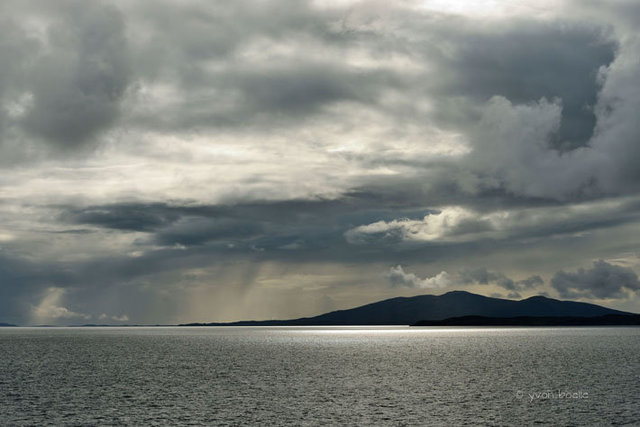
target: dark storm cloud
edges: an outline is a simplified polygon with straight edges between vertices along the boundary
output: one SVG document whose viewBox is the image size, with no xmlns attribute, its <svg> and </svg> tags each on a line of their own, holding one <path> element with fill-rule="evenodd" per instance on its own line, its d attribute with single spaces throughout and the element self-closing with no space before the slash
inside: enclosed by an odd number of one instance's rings
<svg viewBox="0 0 640 427">
<path fill-rule="evenodd" d="M 319 112 L 322 107 L 338 101 L 352 101 L 375 104 L 380 91 L 403 84 L 403 78 L 391 72 L 353 67 L 343 63 L 331 53 L 323 55 L 317 52 L 359 45 L 356 36 L 339 25 L 345 14 L 344 10 L 331 11 L 314 8 L 309 2 L 291 1 L 255 2 L 234 5 L 204 2 L 192 4 L 190 8 L 178 8 L 171 2 L 159 9 L 154 6 L 150 14 L 145 6 L 138 5 L 137 13 L 145 13 L 144 30 L 149 40 L 135 40 L 136 59 L 135 64 L 141 78 L 140 85 L 162 83 L 178 89 L 179 95 L 164 107 L 153 107 L 134 113 L 129 125 L 170 129 L 197 129 L 215 127 L 234 127 L 251 125 L 261 127 L 281 126 Z M 143 93 L 138 101 L 146 99 Z M 285 50 L 279 54 L 278 46 Z"/>
<path fill-rule="evenodd" d="M 24 257 L 9 255 L 0 250 L 0 321 L 22 324 L 29 321 L 29 314 L 33 304 L 37 302 L 37 295 L 49 286 L 64 286 L 77 282 L 77 272 L 73 271 L 70 265 L 59 265 L 42 262 L 35 262 Z"/>
<path fill-rule="evenodd" d="M 43 53 L 22 72 L 30 77 L 22 87 L 33 96 L 31 104 L 21 121 L 27 128 L 64 147 L 74 147 L 116 124 L 127 88 L 131 86 L 126 126 L 152 130 L 203 129 L 214 127 L 276 127 L 322 113 L 323 107 L 339 101 L 355 101 L 378 109 L 396 120 L 429 120 L 397 106 L 391 109 L 381 103 L 381 94 L 390 89 L 405 93 L 408 105 L 422 97 L 434 98 L 439 106 L 435 113 L 449 117 L 444 121 L 455 128 L 467 128 L 476 118 L 473 108 L 500 94 L 515 103 L 536 101 L 542 97 L 561 99 L 564 107 L 560 129 L 553 144 L 564 149 L 584 144 L 594 126 L 593 106 L 598 88 L 596 71 L 611 62 L 616 44 L 605 38 L 601 27 L 579 23 L 522 21 L 487 25 L 465 18 L 436 18 L 389 6 L 386 14 L 347 9 L 320 9 L 307 2 L 278 1 L 267 4 L 252 2 L 250 7 L 197 1 L 184 8 L 173 3 L 108 6 L 70 2 L 51 13 L 58 18 L 47 28 L 49 52 Z M 419 63 L 421 70 L 409 73 L 402 67 L 353 66 L 335 55 L 341 52 L 384 59 L 400 53 Z M 150 97 L 144 90 L 155 85 L 172 88 L 171 97 L 163 102 Z M 370 28 L 377 19 L 392 27 L 400 22 L 406 27 L 395 33 Z M 287 54 L 269 52 L 281 43 Z M 255 43 L 255 52 L 244 52 Z M 306 55 L 307 51 L 327 54 Z"/>
<path fill-rule="evenodd" d="M 598 260 L 593 263 L 593 267 L 587 270 L 580 268 L 576 273 L 561 271 L 557 272 L 551 280 L 552 287 L 564 298 L 616 299 L 627 298 L 629 294 L 640 290 L 640 282 L 637 275 L 633 270 L 629 268 L 611 264 L 603 260 Z"/>
<path fill-rule="evenodd" d="M 312 113 L 318 107 L 338 101 L 356 101 L 364 103 L 375 103 L 379 92 L 386 87 L 398 86 L 399 78 L 390 73 L 376 72 L 368 72 L 352 70 L 321 63 L 297 64 L 291 69 L 277 69 L 271 72 L 252 73 L 238 79 L 238 86 L 244 95 L 245 103 L 244 107 L 247 112 L 275 114 L 286 113 L 296 116 Z"/>
<path fill-rule="evenodd" d="M 71 206 L 51 206 L 61 211 L 59 218 L 63 221 L 75 224 L 89 224 L 104 228 L 138 231 L 152 231 L 165 228 L 185 218 L 205 218 L 217 220 L 221 219 L 297 225 L 331 222 L 338 219 L 349 224 L 359 224 L 371 220 L 392 220 L 399 214 L 404 218 L 418 219 L 435 210 L 421 207 L 414 202 L 407 201 L 395 203 L 393 207 L 380 207 L 380 200 L 373 193 L 350 192 L 337 199 L 298 199 L 275 201 L 257 201 L 233 204 L 216 204 L 212 205 L 194 204 L 140 203 L 115 203 L 78 208 Z"/>
<path fill-rule="evenodd" d="M 97 322 L 99 313 L 104 312 L 103 304 L 112 305 L 120 312 L 129 313 L 140 319 L 144 319 L 144 310 L 151 310 L 159 303 L 158 294 L 167 285 L 160 278 L 170 281 L 180 279 L 184 270 L 209 265 L 216 261 L 216 251 L 192 252 L 184 250 L 156 250 L 139 257 L 131 257 L 123 254 L 68 262 L 35 262 L 25 257 L 0 255 L 0 321 L 24 325 L 38 323 L 63 324 L 88 322 L 87 311 L 93 314 L 92 321 Z M 43 299 L 52 290 L 65 298 L 53 307 L 52 316 L 39 320 L 35 315 Z M 166 300 L 163 304 L 167 315 L 176 308 Z M 154 277 L 154 286 L 149 286 L 149 277 Z"/>
<path fill-rule="evenodd" d="M 162 245 L 176 245 L 193 246 L 213 241 L 228 240 L 245 240 L 248 238 L 255 237 L 263 232 L 263 227 L 260 223 L 253 221 L 246 221 L 230 218 L 220 218 L 222 219 L 184 217 L 178 222 L 156 234 L 153 240 Z"/>
<path fill-rule="evenodd" d="M 9 72 L 4 83 L 11 88 L 5 95 L 10 102 L 21 102 L 20 110 L 11 121 L 14 127 L 21 127 L 32 134 L 38 135 L 55 146 L 67 150 L 91 141 L 96 134 L 113 126 L 120 113 L 120 104 L 130 81 L 131 75 L 124 20 L 120 11 L 113 7 L 94 3 L 68 2 L 60 2 L 58 9 L 43 5 L 41 12 L 47 11 L 51 20 L 49 26 L 43 29 L 43 37 L 35 37 L 33 32 L 10 24 L 10 33 L 3 44 L 9 49 L 0 49 L 1 60 L 8 65 Z M 13 5 L 18 9 L 27 8 L 29 4 Z"/>
<path fill-rule="evenodd" d="M 157 204 L 143 205 L 142 204 L 124 204 L 112 205 L 105 207 L 73 208 L 67 210 L 59 216 L 62 221 L 78 224 L 84 224 L 95 225 L 101 227 L 119 230 L 142 231 L 152 231 L 167 225 L 177 220 L 179 217 L 178 213 L 164 207 L 165 205 Z"/>
<path fill-rule="evenodd" d="M 237 69 L 224 73 L 212 73 L 203 78 L 202 86 L 194 86 L 191 94 L 187 88 L 186 96 L 172 100 L 171 105 L 159 110 L 151 108 L 149 112 L 141 111 L 132 115 L 131 126 L 154 129 L 175 130 L 189 130 L 215 128 L 233 129 L 249 125 L 254 128 L 282 127 L 313 116 L 327 106 L 342 101 L 351 101 L 363 103 L 375 103 L 384 87 L 400 87 L 403 81 L 390 73 L 370 71 L 360 71 L 336 66 L 330 63 L 306 63 L 299 61 L 294 64 L 280 65 L 275 69 L 258 71 Z"/>
<path fill-rule="evenodd" d="M 74 224 L 85 224 L 107 229 L 120 230 L 124 232 L 134 231 L 151 233 L 150 243 L 169 246 L 174 245 L 193 246 L 206 244 L 226 243 L 238 245 L 233 249 L 251 251 L 256 248 L 274 250 L 285 248 L 309 249 L 344 244 L 342 234 L 345 224 L 383 217 L 391 219 L 399 212 L 372 209 L 373 204 L 365 197 L 354 195 L 338 200 L 297 200 L 249 203 L 233 205 L 196 205 L 138 204 L 129 203 L 94 206 L 79 209 L 71 207 L 64 208 L 59 217 L 64 221 Z M 429 211 L 425 209 L 403 211 L 407 217 L 417 217 Z M 300 241 L 314 242 L 303 246 Z"/>
<path fill-rule="evenodd" d="M 259 24 L 252 26 L 254 14 L 239 14 L 235 17 L 248 25 L 233 24 L 250 30 L 232 37 L 210 38 L 211 49 L 203 48 L 201 39 L 177 30 L 173 44 L 182 48 L 171 53 L 187 57 L 183 61 L 157 63 L 159 69 L 174 68 L 182 78 L 172 82 L 180 85 L 185 98 L 163 110 L 163 114 L 138 117 L 149 126 L 205 127 L 223 125 L 242 125 L 265 114 L 271 121 L 260 121 L 260 126 L 272 126 L 286 118 L 278 115 L 283 112 L 297 116 L 307 116 L 318 112 L 319 107 L 338 101 L 351 100 L 365 103 L 400 119 L 411 110 L 390 110 L 381 104 L 379 96 L 386 89 L 400 89 L 411 100 L 421 96 L 435 97 L 438 103 L 436 118 L 453 127 L 466 127 L 477 118 L 473 108 L 499 94 L 516 103 L 528 103 L 544 97 L 562 99 L 563 111 L 561 124 L 552 146 L 566 150 L 585 144 L 593 132 L 595 117 L 592 110 L 599 87 L 597 80 L 598 69 L 613 61 L 616 45 L 599 26 L 561 22 L 542 23 L 533 21 L 511 22 L 489 27 L 470 20 L 435 20 L 427 16 L 420 20 L 396 10 L 395 19 L 407 18 L 407 27 L 398 34 L 390 35 L 383 31 L 372 31 L 359 20 L 349 20 L 347 11 L 317 12 L 302 3 L 279 18 L 273 18 L 282 26 Z M 266 58 L 259 72 L 254 66 L 237 63 L 233 69 L 210 70 L 210 62 L 231 57 L 247 43 L 265 36 L 274 42 L 291 43 L 300 33 L 304 32 L 305 40 L 322 45 L 324 49 L 360 49 L 376 57 L 387 57 L 395 53 L 407 55 L 432 69 L 410 74 L 401 68 L 369 70 L 348 65 L 333 56 L 326 56 L 319 60 L 275 56 Z M 210 10 L 202 12 L 213 20 L 207 24 L 200 17 L 195 31 L 221 31 L 213 26 L 217 18 Z M 157 33 L 165 30 L 150 23 Z M 220 22 L 219 27 L 228 28 L 229 22 Z M 447 51 L 442 46 L 454 46 Z M 168 61 L 169 56 L 157 61 Z"/>
<path fill-rule="evenodd" d="M 119 11 L 111 7 L 97 5 L 88 7 L 80 7 L 70 16 L 66 16 L 53 28 L 49 29 L 53 52 L 45 55 L 34 70 L 33 107 L 25 118 L 26 127 L 48 139 L 54 140 L 63 147 L 72 147 L 86 141 L 100 131 L 112 125 L 118 116 L 120 102 L 129 82 L 129 64 L 127 44 L 124 34 L 124 21 Z"/>
<path fill-rule="evenodd" d="M 564 151 L 586 144 L 592 134 L 595 124 L 594 107 L 600 87 L 597 80 L 600 67 L 605 67 L 613 61 L 617 44 L 602 27 L 571 23 L 536 23 L 529 21 L 523 21 L 495 26 L 452 32 L 440 35 L 450 43 L 453 38 L 455 47 L 453 53 L 441 54 L 441 61 L 436 62 L 442 73 L 437 89 L 442 96 L 470 98 L 477 102 L 485 102 L 495 95 L 503 96 L 515 103 L 526 103 L 536 101 L 543 97 L 549 99 L 560 98 L 563 107 L 561 124 L 552 141 L 552 146 Z"/>
<path fill-rule="evenodd" d="M 228 253 L 230 257 L 246 253 L 264 259 L 287 261 L 300 260 L 350 260 L 356 262 L 380 260 L 404 262 L 404 257 L 433 259 L 473 252 L 481 247 L 494 249 L 553 237 L 568 237 L 582 232 L 616 227 L 637 219 L 636 202 L 591 209 L 579 205 L 563 207 L 512 208 L 507 216 L 495 218 L 507 222 L 500 223 L 493 217 L 475 213 L 480 219 L 448 220 L 442 231 L 442 239 L 415 241 L 407 240 L 406 230 L 412 227 L 421 227 L 431 218 L 437 218 L 442 212 L 438 209 L 421 207 L 408 201 L 398 204 L 393 208 L 381 209 L 376 197 L 370 193 L 354 193 L 338 199 L 310 200 L 267 201 L 227 205 L 134 204 L 130 203 L 99 205 L 83 208 L 63 207 L 59 217 L 70 224 L 84 224 L 111 230 L 145 232 L 149 235 L 136 241 L 139 250 L 155 246 L 179 246 L 218 253 Z M 510 282 L 504 278 L 503 286 L 507 288 L 523 287 L 526 281 Z M 369 232 L 366 227 L 379 222 L 383 228 L 375 232 Z M 477 222 L 484 226 L 471 226 Z"/>
</svg>

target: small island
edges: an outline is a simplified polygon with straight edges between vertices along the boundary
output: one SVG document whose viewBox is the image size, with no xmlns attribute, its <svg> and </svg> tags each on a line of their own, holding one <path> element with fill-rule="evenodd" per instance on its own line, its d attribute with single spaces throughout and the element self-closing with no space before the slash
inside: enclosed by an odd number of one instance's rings
<svg viewBox="0 0 640 427">
<path fill-rule="evenodd" d="M 421 295 L 410 297 L 397 297 L 345 310 L 339 310 L 312 317 L 283 320 L 248 320 L 225 323 L 212 322 L 183 324 L 178 326 L 332 326 L 365 325 L 457 326 L 596 326 L 613 325 L 617 326 L 640 325 L 640 315 L 613 309 L 593 304 L 573 301 L 562 301 L 542 296 L 535 296 L 518 301 L 484 296 L 464 291 L 453 291 L 440 295 Z"/>
</svg>

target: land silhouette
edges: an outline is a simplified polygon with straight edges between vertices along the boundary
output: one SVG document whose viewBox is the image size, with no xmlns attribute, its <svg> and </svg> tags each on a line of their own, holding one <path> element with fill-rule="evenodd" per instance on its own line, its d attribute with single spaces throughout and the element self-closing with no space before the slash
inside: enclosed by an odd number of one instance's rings
<svg viewBox="0 0 640 427">
<path fill-rule="evenodd" d="M 183 324 L 179 326 L 326 326 L 371 325 L 521 325 L 533 324 L 541 326 L 565 325 L 633 325 L 640 324 L 640 315 L 612 309 L 594 304 L 572 301 L 563 301 L 541 296 L 536 296 L 517 301 L 483 296 L 464 291 L 453 291 L 440 295 L 423 295 L 411 297 L 397 297 L 345 310 L 339 310 L 312 317 L 283 320 L 250 320 L 224 323 L 216 322 Z"/>
</svg>

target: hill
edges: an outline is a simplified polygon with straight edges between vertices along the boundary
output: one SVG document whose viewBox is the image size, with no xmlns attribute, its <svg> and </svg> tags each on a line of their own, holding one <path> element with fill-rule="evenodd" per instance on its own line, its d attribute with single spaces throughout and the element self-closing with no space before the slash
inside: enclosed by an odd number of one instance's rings
<svg viewBox="0 0 640 427">
<path fill-rule="evenodd" d="M 426 319 L 432 321 L 464 316 L 505 317 L 527 316 L 534 317 L 562 316 L 567 317 L 593 317 L 613 314 L 624 315 L 632 314 L 593 304 L 571 301 L 562 301 L 542 296 L 536 296 L 518 301 L 487 297 L 463 291 L 453 291 L 440 295 L 423 295 L 411 297 L 397 297 L 345 310 L 339 310 L 313 317 L 285 320 L 243 321 L 228 323 L 191 323 L 180 326 L 258 326 L 371 325 L 411 325 Z"/>
<path fill-rule="evenodd" d="M 631 315 L 609 314 L 604 316 L 586 317 L 546 316 L 491 317 L 477 316 L 467 316 L 450 318 L 442 320 L 421 320 L 410 326 L 640 326 L 640 315 Z"/>
</svg>

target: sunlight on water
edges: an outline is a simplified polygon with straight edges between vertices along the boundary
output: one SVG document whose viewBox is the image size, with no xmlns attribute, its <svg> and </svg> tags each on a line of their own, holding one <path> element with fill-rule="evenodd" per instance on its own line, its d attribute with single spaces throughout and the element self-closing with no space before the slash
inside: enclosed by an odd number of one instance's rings
<svg viewBox="0 0 640 427">
<path fill-rule="evenodd" d="M 106 424 L 159 425 L 348 425 L 502 425 L 539 423 L 556 425 L 611 424 L 634 424 L 640 417 L 640 387 L 639 328 L 426 328 L 361 326 L 353 327 L 306 327 L 8 328 L 0 330 L 0 406 L 3 410 L 1 425 L 102 425 Z"/>
</svg>

